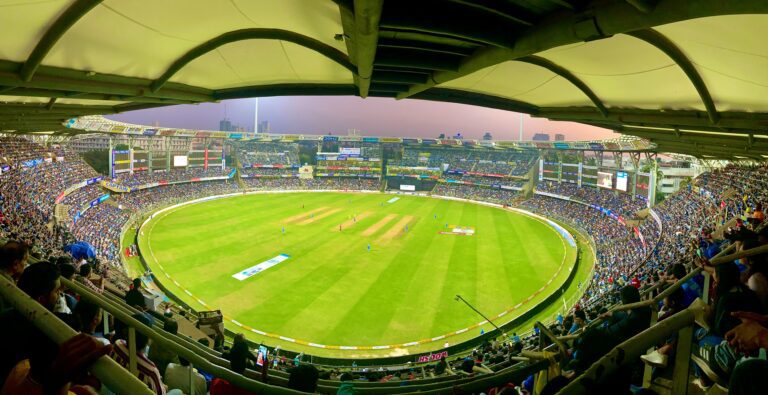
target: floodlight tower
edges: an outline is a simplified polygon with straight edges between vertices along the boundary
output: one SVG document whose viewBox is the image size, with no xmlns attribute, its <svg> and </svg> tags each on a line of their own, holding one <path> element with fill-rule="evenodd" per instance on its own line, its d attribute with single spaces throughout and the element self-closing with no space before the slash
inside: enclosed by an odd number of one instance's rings
<svg viewBox="0 0 768 395">
<path fill-rule="evenodd" d="M 254 98 L 254 125 L 253 129 L 254 133 L 258 133 L 258 98 Z"/>
</svg>

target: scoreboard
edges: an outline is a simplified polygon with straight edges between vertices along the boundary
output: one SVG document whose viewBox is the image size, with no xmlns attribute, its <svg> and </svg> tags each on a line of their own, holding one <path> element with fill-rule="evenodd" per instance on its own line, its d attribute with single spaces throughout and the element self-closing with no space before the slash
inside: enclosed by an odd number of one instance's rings
<svg viewBox="0 0 768 395">
<path fill-rule="evenodd" d="M 113 176 L 118 173 L 129 172 L 131 168 L 131 152 L 128 150 L 121 150 L 117 151 L 112 151 L 112 170 Z"/>
</svg>

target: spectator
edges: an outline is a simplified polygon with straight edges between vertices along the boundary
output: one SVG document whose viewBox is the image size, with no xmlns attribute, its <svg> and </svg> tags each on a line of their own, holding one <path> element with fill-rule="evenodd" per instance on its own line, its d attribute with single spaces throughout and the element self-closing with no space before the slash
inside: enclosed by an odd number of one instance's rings
<svg viewBox="0 0 768 395">
<path fill-rule="evenodd" d="M 203 375 L 198 372 L 197 369 L 193 369 L 185 358 L 179 358 L 179 363 L 170 362 L 168 365 L 163 376 L 164 381 L 169 388 L 173 388 L 181 390 L 185 394 L 190 394 L 190 375 L 193 375 L 195 394 L 199 394 L 203 395 L 207 393 L 206 381 Z"/>
<path fill-rule="evenodd" d="M 435 366 L 435 375 L 440 376 L 444 374 L 448 368 L 448 365 L 446 361 L 446 357 L 443 355 L 440 360 Z"/>
<path fill-rule="evenodd" d="M 25 244 L 15 241 L 7 241 L 0 249 L 0 275 L 2 275 L 15 283 L 24 270 L 29 259 L 29 248 Z"/>
<path fill-rule="evenodd" d="M 349 373 L 346 372 L 341 375 L 339 379 L 341 383 L 338 390 L 337 389 L 336 395 L 353 395 L 356 393 L 354 387 L 354 380 L 353 382 L 354 377 Z"/>
<path fill-rule="evenodd" d="M 104 289 L 104 283 L 105 282 L 101 281 L 101 286 L 96 286 L 91 279 L 90 276 L 92 272 L 92 268 L 91 265 L 86 263 L 80 266 L 79 274 L 76 278 L 76 281 L 82 284 L 95 293 L 102 294 Z"/>
<path fill-rule="evenodd" d="M 569 328 L 568 334 L 573 334 L 578 332 L 584 329 L 588 323 L 585 312 L 580 309 L 574 312 L 573 325 Z"/>
<path fill-rule="evenodd" d="M 719 338 L 717 342 L 722 339 L 725 334 L 739 324 L 739 320 L 730 314 L 737 311 L 743 311 L 761 313 L 762 309 L 756 294 L 740 282 L 738 269 L 734 263 L 727 263 L 716 266 L 714 279 L 716 286 L 715 290 L 716 296 L 714 303 L 714 307 L 711 312 L 712 320 L 712 334 Z"/>
<path fill-rule="evenodd" d="M 140 311 L 144 311 L 147 309 L 144 296 L 141 290 L 141 278 L 135 278 L 132 283 L 131 289 L 126 293 L 125 300 L 128 305 L 137 309 Z"/>
<path fill-rule="evenodd" d="M 72 311 L 74 311 L 78 302 L 76 293 L 68 288 L 64 287 L 63 289 L 62 296 L 67 307 Z M 74 266 L 70 263 L 62 263 L 60 262 L 58 266 L 60 271 L 61 277 L 71 281 L 74 278 L 75 270 Z"/>
<path fill-rule="evenodd" d="M 159 395 L 163 395 L 167 393 L 167 386 L 163 383 L 161 374 L 154 363 L 146 357 L 147 349 L 151 340 L 146 336 L 138 331 L 135 334 L 136 343 L 135 347 L 137 355 L 137 377 L 149 387 L 149 389 Z M 129 369 L 129 346 L 126 340 L 118 339 L 114 344 L 110 357 L 127 369 Z M 146 326 L 152 326 L 151 322 L 144 314 L 138 313 L 131 316 Z"/>
<path fill-rule="evenodd" d="M 179 356 L 172 350 L 166 348 L 159 344 L 155 344 L 149 351 L 148 358 L 154 362 L 162 376 L 164 376 L 166 367 L 171 363 L 180 364 Z M 163 329 L 172 336 L 176 336 L 178 331 L 178 321 L 171 319 L 165 319 Z"/>
<path fill-rule="evenodd" d="M 240 374 L 244 374 L 249 362 L 256 363 L 256 357 L 251 352 L 245 339 L 244 335 L 240 333 L 234 336 L 232 346 L 227 355 L 227 357 L 230 363 L 230 369 L 235 372 Z"/>
<path fill-rule="evenodd" d="M 319 374 L 318 370 L 313 365 L 301 364 L 290 369 L 289 371 L 288 388 L 302 392 L 313 393 L 316 391 Z"/>
</svg>

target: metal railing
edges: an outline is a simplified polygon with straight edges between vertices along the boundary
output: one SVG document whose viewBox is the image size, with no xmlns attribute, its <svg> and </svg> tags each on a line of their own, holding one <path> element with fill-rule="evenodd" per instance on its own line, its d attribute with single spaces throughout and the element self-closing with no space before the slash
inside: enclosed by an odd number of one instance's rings
<svg viewBox="0 0 768 395">
<path fill-rule="evenodd" d="M 189 347 L 176 342 L 181 338 L 161 331 L 157 331 L 132 317 L 133 313 L 119 307 L 104 297 L 96 294 L 80 284 L 62 278 L 62 283 L 79 294 L 81 298 L 99 306 L 129 327 L 129 338 L 132 331 L 136 331 L 151 339 L 154 344 L 173 352 L 190 362 L 190 369 L 195 366 L 202 369 L 216 377 L 222 378 L 243 390 L 261 393 L 284 394 L 301 394 L 287 388 L 266 384 L 241 375 L 212 362 Z M 131 367 L 135 363 L 136 351 L 131 346 L 129 357 Z"/>
<path fill-rule="evenodd" d="M 118 320 L 129 326 L 129 334 L 135 330 L 153 340 L 153 344 L 173 352 L 189 361 L 191 367 L 197 367 L 225 380 L 242 389 L 259 393 L 290 394 L 298 394 L 298 392 L 279 386 L 267 384 L 252 378 L 261 376 L 258 372 L 247 370 L 244 376 L 227 369 L 229 361 L 222 358 L 219 353 L 183 337 L 165 332 L 157 325 L 147 326 L 132 317 L 138 311 L 108 296 L 96 294 L 82 285 L 63 278 L 62 283 L 79 294 L 82 299 L 98 305 Z M 356 393 L 373 395 L 417 392 L 422 393 L 442 393 L 451 388 L 460 388 L 466 391 L 482 391 L 492 386 L 502 385 L 508 382 L 521 380 L 531 374 L 547 368 L 550 362 L 538 361 L 533 363 L 518 363 L 496 372 L 476 377 L 450 376 L 415 385 L 400 386 L 401 383 L 359 383 L 356 387 Z M 335 394 L 338 386 L 320 380 L 317 391 L 326 394 Z M 287 378 L 283 376 L 270 376 L 269 381 L 287 386 Z M 136 359 L 135 350 L 130 349 L 130 360 Z"/>
<path fill-rule="evenodd" d="M 643 291 L 643 295 L 648 296 L 648 299 L 634 303 L 613 306 L 610 311 L 614 312 L 646 307 L 651 308 L 650 328 L 652 329 L 658 326 L 669 326 L 666 321 L 680 314 L 679 313 L 658 323 L 658 312 L 659 304 L 668 296 L 675 292 L 691 279 L 700 274 L 704 274 L 704 282 L 702 299 L 706 302 L 708 298 L 709 283 L 711 279 L 708 272 L 699 267 L 697 267 L 654 297 L 650 297 L 654 291 L 666 283 L 662 281 Z M 732 244 L 712 258 L 711 263 L 714 265 L 731 261 L 739 257 L 748 256 L 762 253 L 768 250 L 763 246 L 734 254 L 726 255 L 734 249 L 736 245 Z M 678 351 L 676 358 L 680 358 L 680 351 L 684 351 L 687 358 L 690 353 L 690 336 L 686 333 L 681 332 L 681 336 L 678 340 Z M 643 385 L 647 387 L 652 383 L 652 368 L 649 364 L 644 368 Z M 561 341 L 573 340 L 580 337 L 580 335 L 562 336 L 556 338 Z M 586 328 L 591 328 L 604 321 L 599 318 L 591 322 Z M 654 346 L 660 342 L 651 342 L 643 353 L 652 351 Z M 679 361 L 675 359 L 675 372 L 677 372 L 677 363 L 684 363 L 687 375 L 688 361 Z M 679 343 L 685 341 L 688 349 L 679 349 L 686 346 Z M 685 392 L 672 392 L 676 394 Z M 688 336 L 686 341 L 683 336 Z"/>
<path fill-rule="evenodd" d="M 638 334 L 618 345 L 597 361 L 581 375 L 561 390 L 557 395 L 583 395 L 597 393 L 600 381 L 617 372 L 622 368 L 635 363 L 640 356 L 646 353 L 648 348 L 663 342 L 674 334 L 678 333 L 671 392 L 672 395 L 686 394 L 687 390 L 690 362 L 691 346 L 693 338 L 693 328 L 696 312 L 693 307 L 689 307 Z"/>
<path fill-rule="evenodd" d="M 49 338 L 59 345 L 76 336 L 77 332 L 18 288 L 11 281 L 0 275 L 0 295 L 22 315 Z M 131 395 L 135 394 L 139 395 L 143 394 L 150 395 L 154 394 L 145 384 L 116 362 L 107 356 L 102 356 L 87 369 L 108 388 L 115 393 Z M 5 341 L 14 341 L 17 339 L 5 339 Z"/>
</svg>

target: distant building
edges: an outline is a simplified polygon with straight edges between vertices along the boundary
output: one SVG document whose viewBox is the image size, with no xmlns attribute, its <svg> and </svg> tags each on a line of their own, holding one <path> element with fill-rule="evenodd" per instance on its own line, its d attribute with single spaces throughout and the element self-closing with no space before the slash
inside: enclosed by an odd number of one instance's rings
<svg viewBox="0 0 768 395">
<path fill-rule="evenodd" d="M 219 121 L 219 130 L 228 132 L 236 130 L 234 126 L 229 119 L 226 118 Z"/>
<path fill-rule="evenodd" d="M 557 133 L 554 137 L 555 137 L 555 141 L 565 141 L 565 137 L 564 134 Z"/>
<path fill-rule="evenodd" d="M 550 141 L 550 135 L 546 133 L 537 133 L 533 136 L 532 140 L 535 141 Z"/>
<path fill-rule="evenodd" d="M 489 141 L 493 139 L 492 136 L 493 135 L 489 132 L 485 132 L 485 133 L 482 138 L 482 140 Z"/>
<path fill-rule="evenodd" d="M 263 121 L 259 121 L 258 123 L 257 132 L 260 133 L 269 133 L 271 130 L 269 121 L 265 120 Z"/>
</svg>

